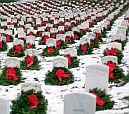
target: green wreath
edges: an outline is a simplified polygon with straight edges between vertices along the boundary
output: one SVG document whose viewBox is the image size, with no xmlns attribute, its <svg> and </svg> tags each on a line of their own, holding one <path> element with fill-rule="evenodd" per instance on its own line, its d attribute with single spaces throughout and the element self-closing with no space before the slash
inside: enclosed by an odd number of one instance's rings
<svg viewBox="0 0 129 114">
<path fill-rule="evenodd" d="M 67 47 L 67 43 L 61 40 L 59 40 L 56 42 L 60 41 L 61 43 L 60 47 L 57 48 L 62 49 L 68 48 Z"/>
<path fill-rule="evenodd" d="M 101 100 L 105 103 L 103 104 L 105 105 L 101 106 L 96 103 L 96 111 L 105 110 L 114 108 L 113 107 L 115 102 L 111 100 L 111 96 L 106 94 L 105 91 L 103 91 L 99 89 L 95 88 L 96 89 L 90 90 L 90 93 L 94 92 L 97 94 L 95 95 L 101 98 Z"/>
<path fill-rule="evenodd" d="M 21 70 L 40 70 L 41 65 L 40 67 L 39 62 L 37 56 L 34 56 L 34 61 L 33 65 L 32 65 L 29 67 L 27 67 L 26 58 L 30 56 L 28 56 L 24 59 L 26 60 L 21 61 L 21 62 L 20 66 Z"/>
<path fill-rule="evenodd" d="M 10 114 L 47 114 L 46 111 L 47 111 L 48 103 L 48 102 L 42 94 L 42 92 L 37 92 L 37 94 L 34 90 L 30 90 L 25 92 L 22 91 L 20 96 L 15 100 L 12 101 L 11 112 Z M 37 96 L 38 100 L 38 104 L 37 108 L 30 109 L 30 105 L 28 101 L 29 100 L 28 97 L 30 95 L 33 94 Z"/>
<path fill-rule="evenodd" d="M 114 56 L 116 56 L 118 60 L 118 64 L 121 64 L 121 61 L 123 57 L 122 51 L 118 50 L 118 53 Z M 106 51 L 109 49 L 105 49 L 103 53 L 104 56 L 107 56 Z"/>
<path fill-rule="evenodd" d="M 48 71 L 47 75 L 46 73 L 45 84 L 50 85 L 57 85 L 61 86 L 62 85 L 66 85 L 74 82 L 74 78 L 72 73 L 70 73 L 72 72 L 67 69 L 62 67 L 56 68 L 58 67 L 56 67 L 51 70 L 53 71 Z M 56 74 L 56 71 L 59 69 L 64 70 L 65 75 L 66 74 L 69 74 L 70 75 L 69 78 L 62 78 L 61 82 Z"/>
<path fill-rule="evenodd" d="M 12 35 L 9 35 L 10 36 L 10 40 L 8 42 L 13 42 L 13 40 L 14 39 Z M 4 33 L 4 35 L 6 37 L 8 34 L 6 34 Z M 6 41 L 7 42 L 7 41 Z"/>
<path fill-rule="evenodd" d="M 1 47 L 0 52 L 8 50 L 7 49 L 7 45 L 5 41 L 2 41 L 2 49 Z"/>
<path fill-rule="evenodd" d="M 9 56 L 14 57 L 23 57 L 25 55 L 24 52 L 24 48 L 22 49 L 20 54 L 16 53 L 17 54 L 13 54 L 14 49 L 15 51 L 15 46 L 12 48 L 8 50 L 10 51 L 6 54 Z"/>
<path fill-rule="evenodd" d="M 117 66 L 117 67 L 113 69 L 114 78 L 109 78 L 109 82 L 111 82 L 118 83 L 123 81 L 125 76 L 123 72 L 123 69 L 122 69 Z"/>
<path fill-rule="evenodd" d="M 55 56 L 59 55 L 59 49 L 57 47 L 50 47 L 53 48 L 54 50 L 54 52 L 50 53 L 48 52 L 48 48 L 51 48 L 49 47 L 47 47 L 43 50 L 42 55 L 43 56 L 50 57 L 51 56 Z"/>
<path fill-rule="evenodd" d="M 81 48 L 82 44 L 81 46 L 80 44 L 77 50 L 77 54 L 80 55 L 84 55 L 91 54 L 92 53 L 92 49 L 90 45 L 87 43 L 82 45 L 88 46 L 87 47 L 87 50 L 86 51 L 82 51 Z"/>
<path fill-rule="evenodd" d="M 16 81 L 12 80 L 14 79 L 8 80 L 6 78 L 6 74 L 8 73 L 6 73 L 8 68 L 6 67 L 5 66 L 2 70 L 2 72 L 0 76 L 0 85 L 8 86 L 9 85 L 19 85 L 17 84 L 22 83 L 25 78 L 20 77 L 22 76 L 20 69 L 15 67 L 14 69 L 15 69 L 18 80 Z"/>
</svg>

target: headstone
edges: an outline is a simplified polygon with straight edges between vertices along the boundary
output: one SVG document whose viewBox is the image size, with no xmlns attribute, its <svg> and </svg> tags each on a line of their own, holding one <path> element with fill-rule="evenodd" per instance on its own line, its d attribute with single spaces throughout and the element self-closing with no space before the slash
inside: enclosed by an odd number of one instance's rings
<svg viewBox="0 0 129 114">
<path fill-rule="evenodd" d="M 35 36 L 27 36 L 26 41 L 26 43 L 35 44 Z"/>
<path fill-rule="evenodd" d="M 27 29 L 27 34 L 29 34 L 31 32 L 35 33 L 34 32 L 34 31 L 33 27 L 29 27 L 31 28 Z"/>
<path fill-rule="evenodd" d="M 71 93 L 64 96 L 64 114 L 95 114 L 96 106 L 96 99 L 95 95 L 88 93 Z"/>
<path fill-rule="evenodd" d="M 73 36 L 74 35 L 73 31 L 68 31 L 64 34 L 67 36 Z"/>
<path fill-rule="evenodd" d="M 50 37 L 50 32 L 43 32 L 42 36 L 45 35 L 49 37 Z"/>
<path fill-rule="evenodd" d="M 50 28 L 50 33 L 57 33 L 58 32 L 57 28 Z"/>
<path fill-rule="evenodd" d="M 24 29 L 22 28 L 17 28 L 17 32 L 18 34 L 23 33 L 24 33 Z"/>
<path fill-rule="evenodd" d="M 18 33 L 18 38 L 24 38 L 25 40 L 26 36 L 26 33 Z"/>
<path fill-rule="evenodd" d="M 64 50 L 64 54 L 67 55 L 68 54 L 72 57 L 77 57 L 77 49 L 73 48 L 68 48 Z"/>
<path fill-rule="evenodd" d="M 51 47 L 55 46 L 56 48 L 56 39 L 54 39 L 50 38 L 46 40 L 46 45 L 47 47 Z"/>
<path fill-rule="evenodd" d="M 13 41 L 13 45 L 15 46 L 21 44 L 23 48 L 24 46 L 24 41 L 23 40 L 15 39 Z"/>
<path fill-rule="evenodd" d="M 64 26 L 58 26 L 58 30 L 60 30 L 64 31 Z"/>
<path fill-rule="evenodd" d="M 122 49 L 122 44 L 117 42 L 111 42 L 113 43 L 109 43 L 107 46 L 107 47 L 110 51 L 111 48 L 113 48 L 117 49 L 121 51 Z"/>
<path fill-rule="evenodd" d="M 87 38 L 91 39 L 95 39 L 95 35 L 96 37 L 95 33 L 91 32 L 87 32 L 86 35 Z"/>
<path fill-rule="evenodd" d="M 102 62 L 102 64 L 105 64 L 109 62 L 109 61 L 113 61 L 111 62 L 116 63 L 116 66 L 118 64 L 117 57 L 115 56 L 105 56 L 101 58 Z"/>
<path fill-rule="evenodd" d="M 32 82 L 27 82 L 29 83 L 25 83 L 21 85 L 21 90 L 24 91 L 28 91 L 33 89 L 34 90 L 36 91 L 34 92 L 40 92 L 41 90 L 41 84 L 36 83 Z"/>
<path fill-rule="evenodd" d="M 6 30 L 5 33 L 9 35 L 12 35 L 13 33 L 13 31 L 11 30 Z"/>
<path fill-rule="evenodd" d="M 86 91 L 90 91 L 88 90 L 96 88 L 107 91 L 108 87 L 109 72 L 109 68 L 107 66 L 98 64 L 93 64 L 95 65 L 88 65 L 86 68 L 86 76 L 85 81 L 86 79 L 85 84 Z"/>
<path fill-rule="evenodd" d="M 68 59 L 66 57 L 62 57 L 60 56 L 53 59 L 53 67 L 63 67 L 68 68 Z"/>
<path fill-rule="evenodd" d="M 10 109 L 9 101 L 5 99 L 1 98 L 0 99 L 0 114 L 10 114 L 9 108 Z"/>
<path fill-rule="evenodd" d="M 80 44 L 82 45 L 87 43 L 90 44 L 90 39 L 85 37 L 81 37 L 80 40 Z"/>
<path fill-rule="evenodd" d="M 8 67 L 15 67 L 20 68 L 20 60 L 17 59 L 17 58 L 9 57 L 11 58 L 7 58 L 5 62 L 5 66 Z"/>
<path fill-rule="evenodd" d="M 38 53 L 36 49 L 26 49 L 25 52 L 25 56 L 38 56 Z"/>
<path fill-rule="evenodd" d="M 57 34 L 56 39 L 59 40 L 65 41 L 65 35 L 63 34 Z"/>
</svg>

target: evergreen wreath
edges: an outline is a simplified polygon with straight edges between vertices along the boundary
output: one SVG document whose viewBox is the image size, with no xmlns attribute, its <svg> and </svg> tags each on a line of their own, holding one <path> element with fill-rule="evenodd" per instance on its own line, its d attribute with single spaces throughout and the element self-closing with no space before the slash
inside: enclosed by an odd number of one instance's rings
<svg viewBox="0 0 129 114">
<path fill-rule="evenodd" d="M 67 44 L 71 44 L 75 43 L 73 36 L 66 36 L 65 41 Z"/>
<path fill-rule="evenodd" d="M 19 68 L 16 68 L 17 67 L 13 68 L 14 70 L 13 71 L 8 71 L 8 70 L 10 67 L 5 67 L 2 69 L 2 72 L 0 76 L 0 85 L 5 85 L 5 86 L 8 86 L 8 85 L 17 85 L 17 84 L 22 83 L 25 78 L 20 77 L 22 76 L 20 69 Z M 7 74 L 10 75 L 8 74 L 10 72 L 12 73 L 12 72 L 15 73 L 18 79 L 18 80 L 15 80 L 13 78 L 9 79 L 9 77 L 7 77 Z M 12 70 L 12 67 L 11 67 L 11 70 Z M 14 71 L 15 70 L 15 71 Z"/>
<path fill-rule="evenodd" d="M 12 101 L 12 104 L 11 109 L 12 109 L 10 114 L 47 114 L 46 111 L 47 113 L 48 102 L 42 94 L 42 92 L 35 92 L 34 90 L 30 90 L 25 92 L 22 91 L 20 96 L 15 100 Z M 37 107 L 33 108 L 31 108 L 31 105 L 33 105 L 33 100 L 35 100 L 37 104 Z"/>
<path fill-rule="evenodd" d="M 53 46 L 54 47 L 47 47 L 43 50 L 42 55 L 43 56 L 50 57 L 51 56 L 55 56 L 59 55 L 59 49 L 58 48 Z"/>
<path fill-rule="evenodd" d="M 20 65 L 21 67 L 20 66 L 21 70 L 40 70 L 40 68 L 39 61 L 37 56 L 28 56 L 24 58 L 26 59 L 22 61 Z M 33 57 L 33 58 L 27 61 L 27 57 L 28 59 L 29 57 Z M 29 63 L 29 67 L 28 65 Z"/>
<path fill-rule="evenodd" d="M 46 40 L 50 38 L 46 35 L 45 35 L 43 36 L 42 37 L 39 41 L 39 45 L 45 45 L 46 44 Z"/>
<path fill-rule="evenodd" d="M 4 35 L 6 38 L 6 42 L 13 42 L 13 36 L 12 35 L 4 34 Z"/>
<path fill-rule="evenodd" d="M 113 107 L 115 102 L 111 100 L 111 96 L 107 94 L 106 93 L 106 92 L 96 88 L 92 90 L 90 90 L 90 93 L 94 94 L 95 96 L 96 94 L 96 111 L 105 110 L 114 108 Z"/>
<path fill-rule="evenodd" d="M 96 48 L 98 48 L 100 43 L 99 44 L 99 40 L 95 39 L 91 39 L 90 41 L 90 45 L 91 49 Z"/>
<path fill-rule="evenodd" d="M 27 49 L 34 48 L 35 48 L 35 44 L 26 43 L 25 46 Z"/>
<path fill-rule="evenodd" d="M 60 49 L 63 49 L 67 48 L 67 43 L 61 40 L 59 40 L 56 42 L 56 46 Z"/>
<path fill-rule="evenodd" d="M 64 56 L 67 58 L 68 58 L 68 68 L 75 68 L 79 66 L 79 59 L 78 61 L 77 57 L 72 57 L 68 54 Z"/>
<path fill-rule="evenodd" d="M 63 67 L 57 67 L 59 68 L 56 67 L 51 70 L 53 71 L 48 71 L 47 75 L 46 73 L 45 84 L 50 85 L 61 85 L 59 86 L 63 85 L 66 85 L 74 82 L 74 78 L 72 73 L 70 73 L 72 72 L 67 69 Z"/>
<path fill-rule="evenodd" d="M 20 53 L 18 53 L 16 52 L 15 54 L 13 53 L 16 49 L 17 46 L 22 46 L 20 44 L 15 46 L 12 48 L 8 50 L 10 51 L 6 54 L 9 56 L 14 57 L 23 57 L 25 55 L 24 53 L 24 49 L 23 47 L 20 51 Z"/>
<path fill-rule="evenodd" d="M 116 56 L 118 60 L 118 64 L 122 63 L 121 62 L 122 57 L 123 59 L 123 55 L 122 51 L 118 50 L 119 49 L 112 48 L 111 50 L 107 49 L 105 49 L 103 54 L 105 55 L 103 56 L 110 56 L 108 55 Z M 108 52 L 112 50 L 116 50 L 115 51 L 113 54 L 112 52 L 110 52 L 112 53 Z"/>
<path fill-rule="evenodd" d="M 87 43 L 83 44 L 84 45 L 80 44 L 77 50 L 78 55 L 82 55 L 91 54 L 92 52 L 92 50 L 89 44 Z"/>
<path fill-rule="evenodd" d="M 7 49 L 7 45 L 5 41 L 0 41 L 0 52 L 8 50 Z"/>
</svg>

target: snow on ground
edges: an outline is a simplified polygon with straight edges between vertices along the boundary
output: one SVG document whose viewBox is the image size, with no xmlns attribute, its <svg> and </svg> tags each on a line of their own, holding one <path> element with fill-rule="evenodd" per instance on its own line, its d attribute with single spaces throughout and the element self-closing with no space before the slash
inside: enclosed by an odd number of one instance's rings
<svg viewBox="0 0 129 114">
<path fill-rule="evenodd" d="M 42 89 L 43 93 L 48 101 L 48 107 L 47 114 L 63 114 L 63 99 L 65 94 L 72 92 L 84 92 L 85 90 L 85 82 L 86 70 L 86 66 L 90 64 L 100 63 L 101 65 L 101 56 L 103 56 L 103 50 L 106 48 L 107 44 L 105 44 L 110 42 L 109 36 L 113 34 L 114 34 L 115 31 L 117 26 L 121 23 L 124 18 L 124 15 L 123 15 L 116 20 L 110 32 L 107 34 L 108 38 L 103 38 L 104 43 L 102 43 L 98 49 L 94 49 L 93 54 L 89 55 L 81 56 L 77 57 L 80 59 L 80 64 L 78 68 L 69 69 L 73 72 L 73 73 L 75 77 L 75 82 L 71 84 L 63 86 L 55 86 L 45 85 L 44 81 L 45 77 L 45 73 L 47 73 L 47 71 L 52 69 L 52 57 L 44 57 L 44 58 L 41 56 L 38 57 L 41 62 L 41 68 L 39 71 L 33 70 L 35 71 L 29 71 L 22 70 L 23 77 L 27 78 L 26 79 L 25 82 L 36 82 L 42 85 Z M 110 86 L 108 93 L 111 94 L 113 98 L 111 98 L 115 101 L 115 105 L 112 110 L 100 111 L 96 112 L 96 114 L 129 114 L 129 109 L 125 108 L 124 110 L 124 108 L 129 104 L 125 101 L 121 99 L 125 96 L 129 96 L 129 83 L 126 84 L 126 85 L 119 87 L 112 86 L 112 88 L 109 84 L 109 88 Z M 12 100 L 14 100 L 19 94 L 20 96 L 21 87 L 20 89 L 21 85 L 20 83 L 18 86 L 0 86 L 0 96 L 11 101 Z M 129 51 L 129 41 L 125 47 L 125 49 L 123 52 L 124 54 L 123 61 L 126 62 L 126 66 L 122 67 L 127 75 L 129 64 L 129 55 L 128 57 Z M 1 62 L 2 67 L 4 66 L 4 62 L 7 57 L 6 54 L 8 52 L 1 52 L 0 55 L 2 61 Z M 39 53 L 41 53 L 43 46 L 37 46 L 38 52 Z M 8 43 L 9 47 L 12 46 L 12 43 Z M 74 46 L 78 45 L 77 43 L 73 45 L 71 46 Z M 35 81 L 35 78 L 39 79 L 37 80 L 39 81 Z M 60 52 L 63 53 L 63 52 L 64 51 Z M 99 24 L 102 22 L 98 23 Z M 122 66 L 125 64 L 121 65 Z M 120 109 L 122 108 L 123 110 Z"/>
</svg>

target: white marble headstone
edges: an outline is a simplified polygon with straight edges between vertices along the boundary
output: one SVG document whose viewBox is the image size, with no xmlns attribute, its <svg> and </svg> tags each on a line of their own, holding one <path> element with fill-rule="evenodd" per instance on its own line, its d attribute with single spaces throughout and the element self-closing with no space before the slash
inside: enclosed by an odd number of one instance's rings
<svg viewBox="0 0 129 114">
<path fill-rule="evenodd" d="M 50 37 L 50 32 L 43 32 L 42 36 L 45 35 L 49 37 Z"/>
<path fill-rule="evenodd" d="M 8 57 L 10 58 L 7 58 L 5 62 L 5 66 L 10 67 L 15 67 L 20 68 L 20 60 L 16 59 L 18 58 Z"/>
<path fill-rule="evenodd" d="M 95 95 L 85 92 L 86 93 L 71 93 L 64 96 L 64 114 L 95 114 L 96 108 L 96 99 Z"/>
<path fill-rule="evenodd" d="M 11 30 L 6 30 L 5 33 L 9 35 L 12 35 L 13 33 L 13 31 Z"/>
<path fill-rule="evenodd" d="M 38 56 L 38 53 L 36 49 L 26 49 L 25 52 L 25 56 Z"/>
<path fill-rule="evenodd" d="M 90 39 L 85 37 L 81 37 L 80 40 L 80 44 L 82 44 L 82 45 L 87 43 L 90 44 Z"/>
<path fill-rule="evenodd" d="M 26 41 L 26 43 L 35 44 L 35 36 L 27 36 Z"/>
<path fill-rule="evenodd" d="M 87 32 L 86 35 L 87 38 L 91 39 L 95 39 L 96 34 L 92 32 Z"/>
<path fill-rule="evenodd" d="M 62 57 L 60 56 L 53 59 L 53 67 L 63 67 L 68 68 L 68 59 L 66 57 Z"/>
<path fill-rule="evenodd" d="M 65 35 L 63 34 L 57 34 L 56 39 L 59 40 L 65 41 Z"/>
<path fill-rule="evenodd" d="M 55 46 L 56 48 L 56 39 L 54 39 L 50 38 L 46 40 L 46 45 L 47 47 L 51 47 Z"/>
<path fill-rule="evenodd" d="M 0 99 L 0 114 L 10 114 L 10 110 L 9 112 L 10 108 L 9 101 L 5 99 L 1 98 Z"/>
<path fill-rule="evenodd" d="M 13 41 L 13 45 L 15 46 L 21 44 L 23 48 L 24 46 L 24 41 L 23 40 L 15 39 Z"/>
<path fill-rule="evenodd" d="M 22 28 L 17 28 L 17 32 L 18 34 L 23 33 L 24 33 L 24 29 Z"/>
<path fill-rule="evenodd" d="M 18 33 L 18 38 L 24 38 L 25 40 L 26 36 L 26 33 Z"/>
<path fill-rule="evenodd" d="M 113 61 L 111 62 L 116 63 L 117 66 L 118 62 L 118 61 L 116 56 L 105 56 L 101 58 L 102 62 L 102 64 L 105 64 L 109 62 L 109 61 Z"/>
<path fill-rule="evenodd" d="M 21 85 L 21 90 L 24 91 L 28 91 L 33 89 L 34 90 L 36 91 L 34 92 L 40 92 L 41 90 L 41 84 L 36 83 L 32 82 L 27 82 L 29 83 L 25 83 Z"/>
<path fill-rule="evenodd" d="M 94 64 L 92 65 L 88 65 L 86 68 L 86 73 L 85 84 L 85 88 L 87 92 L 91 89 L 97 88 L 103 90 L 107 91 L 108 87 L 109 73 L 109 67 L 104 65 L 98 64 Z"/>
<path fill-rule="evenodd" d="M 110 51 L 111 48 L 113 48 L 117 49 L 121 51 L 122 49 L 122 44 L 117 42 L 112 42 L 108 44 L 107 47 Z"/>
<path fill-rule="evenodd" d="M 64 50 L 64 54 L 67 55 L 68 54 L 72 57 L 77 57 L 77 49 L 73 48 L 68 48 Z"/>
</svg>

